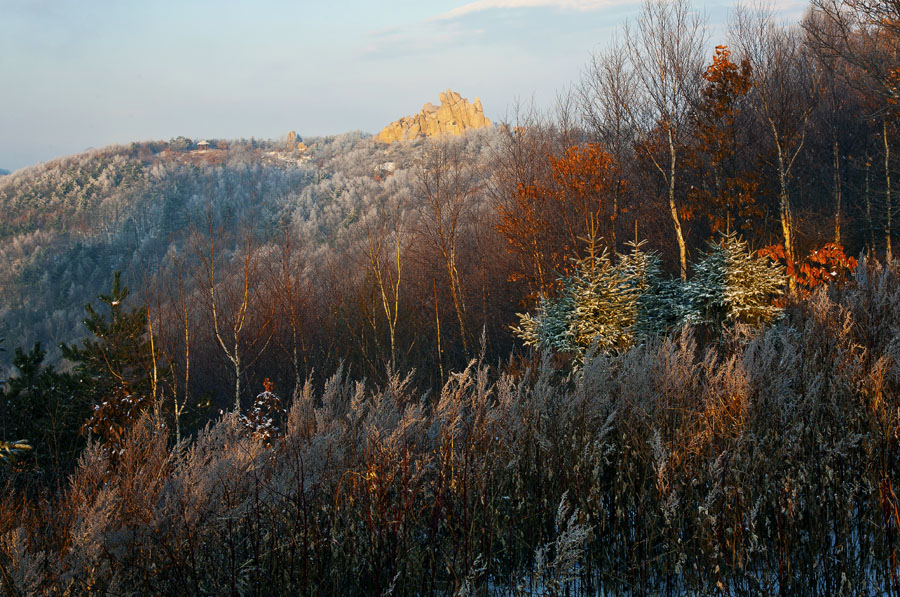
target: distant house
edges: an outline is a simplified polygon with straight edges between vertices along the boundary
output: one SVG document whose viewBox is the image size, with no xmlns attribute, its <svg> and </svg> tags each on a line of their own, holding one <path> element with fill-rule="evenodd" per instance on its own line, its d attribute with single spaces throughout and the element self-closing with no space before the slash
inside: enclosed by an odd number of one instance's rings
<svg viewBox="0 0 900 597">
<path fill-rule="evenodd" d="M 209 142 L 205 140 L 200 140 L 202 141 L 197 142 L 196 146 L 198 150 L 207 150 L 211 147 Z"/>
</svg>

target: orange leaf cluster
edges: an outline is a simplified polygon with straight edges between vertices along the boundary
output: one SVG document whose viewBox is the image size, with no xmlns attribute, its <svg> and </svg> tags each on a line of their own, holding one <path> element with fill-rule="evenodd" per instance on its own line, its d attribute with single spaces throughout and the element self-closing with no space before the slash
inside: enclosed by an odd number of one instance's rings
<svg viewBox="0 0 900 597">
<path fill-rule="evenodd" d="M 624 189 L 624 181 L 613 164 L 613 159 L 600 145 L 589 143 L 584 145 L 569 147 L 561 157 L 547 156 L 550 166 L 549 176 L 543 181 L 519 182 L 514 195 L 508 203 L 500 206 L 498 230 L 507 240 L 510 252 L 519 255 L 523 271 L 513 274 L 509 279 L 514 280 L 525 278 L 532 282 L 536 291 L 545 292 L 554 286 L 560 273 L 565 273 L 571 257 L 577 256 L 585 244 L 589 245 L 608 232 L 613 224 L 614 214 L 608 199 L 613 193 Z"/>
<path fill-rule="evenodd" d="M 752 68 L 746 58 L 738 65 L 729 60 L 730 52 L 726 46 L 718 45 L 712 63 L 703 75 L 706 82 L 702 91 L 702 99 L 695 116 L 696 126 L 693 145 L 688 151 L 688 165 L 699 173 L 700 185 L 689 190 L 688 203 L 683 209 L 683 217 L 687 220 L 703 215 L 709 219 L 712 232 L 729 228 L 731 219 L 738 217 L 744 219 L 761 214 L 753 198 L 758 186 L 756 175 L 741 168 L 738 160 L 740 148 L 737 118 L 740 112 L 742 99 L 752 88 Z"/>
<path fill-rule="evenodd" d="M 589 143 L 582 146 L 571 146 L 561 158 L 549 157 L 558 211 L 564 221 L 568 238 L 567 254 L 576 255 L 581 241 L 592 243 L 604 234 L 601 220 L 605 220 L 603 213 L 608 207 L 606 199 L 613 194 L 616 185 L 621 184 L 613 166 L 613 158 L 597 144 Z"/>
<path fill-rule="evenodd" d="M 827 243 L 821 248 L 813 251 L 801 262 L 795 263 L 788 259 L 786 252 L 782 244 L 772 245 L 759 250 L 759 256 L 767 257 L 784 265 L 788 276 L 794 280 L 802 293 L 808 293 L 815 287 L 832 282 L 843 282 L 850 276 L 857 266 L 857 259 L 846 255 L 842 246 L 832 243 Z"/>
</svg>

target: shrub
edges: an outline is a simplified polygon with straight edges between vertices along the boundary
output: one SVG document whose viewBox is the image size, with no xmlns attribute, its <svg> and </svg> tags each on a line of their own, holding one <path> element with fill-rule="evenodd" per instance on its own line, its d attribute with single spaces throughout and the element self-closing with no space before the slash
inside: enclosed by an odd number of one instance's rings
<svg viewBox="0 0 900 597">
<path fill-rule="evenodd" d="M 667 338 L 651 339 L 615 354 L 587 354 L 579 373 L 563 380 L 548 364 L 514 377 L 476 363 L 450 377 L 438 396 L 420 396 L 407 378 L 391 373 L 381 388 L 353 381 L 339 370 L 318 394 L 309 382 L 293 396 L 282 435 L 268 442 L 245 432 L 236 414 L 226 414 L 189 443 L 167 448 L 165 435 L 144 416 L 128 433 L 116 466 L 98 445 L 89 445 L 63 494 L 33 501 L 6 495 L 0 509 L 0 589 L 13 594 L 151 593 L 156 594 L 259 594 L 508 593 L 534 591 L 576 594 L 883 594 L 898 591 L 898 506 L 896 479 L 900 478 L 900 269 L 863 262 L 845 287 L 823 287 L 787 310 L 780 321 L 743 341 L 699 345 L 689 327 Z"/>
</svg>

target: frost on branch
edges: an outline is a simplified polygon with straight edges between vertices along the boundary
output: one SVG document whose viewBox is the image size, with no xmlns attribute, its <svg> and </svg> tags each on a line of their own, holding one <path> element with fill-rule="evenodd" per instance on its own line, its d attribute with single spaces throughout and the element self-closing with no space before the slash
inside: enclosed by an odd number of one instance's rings
<svg viewBox="0 0 900 597">
<path fill-rule="evenodd" d="M 787 280 L 782 266 L 749 250 L 747 244 L 733 232 L 722 235 L 719 243 L 709 243 L 710 250 L 695 266 L 694 276 L 685 286 L 686 298 L 690 306 L 685 316 L 686 321 L 693 324 L 719 325 L 723 323 L 739 323 L 756 324 L 772 322 L 782 311 L 773 301 L 783 293 Z"/>
<path fill-rule="evenodd" d="M 274 383 L 267 377 L 263 383 L 264 391 L 257 396 L 247 415 L 240 415 L 239 421 L 242 427 L 255 439 L 260 439 L 267 443 L 280 434 L 282 430 L 279 426 L 286 414 L 280 398 L 274 392 Z"/>
<path fill-rule="evenodd" d="M 658 255 L 642 251 L 642 243 L 632 245 L 632 251 L 626 255 L 620 255 L 616 264 L 612 263 L 606 251 L 575 261 L 574 274 L 560 280 L 562 289 L 556 298 L 541 297 L 536 314 L 519 314 L 520 325 L 513 330 L 529 346 L 573 355 L 579 363 L 587 350 L 593 347 L 608 353 L 624 351 L 645 336 L 664 332 L 672 323 L 674 310 L 671 304 L 672 286 L 661 278 Z"/>
</svg>

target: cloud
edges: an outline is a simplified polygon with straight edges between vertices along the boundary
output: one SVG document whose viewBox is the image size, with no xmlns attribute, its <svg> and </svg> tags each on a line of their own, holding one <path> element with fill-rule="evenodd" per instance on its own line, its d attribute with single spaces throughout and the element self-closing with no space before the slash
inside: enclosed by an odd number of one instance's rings
<svg viewBox="0 0 900 597">
<path fill-rule="evenodd" d="M 439 21 L 457 19 L 473 13 L 496 9 L 541 8 L 553 8 L 570 11 L 586 12 L 597 11 L 617 5 L 627 3 L 629 0 L 477 0 L 468 3 L 432 18 L 431 20 Z"/>
<path fill-rule="evenodd" d="M 494 41 L 510 38 L 502 32 L 512 27 L 505 19 L 502 11 L 520 9 L 534 9 L 569 13 L 600 12 L 611 8 L 638 4 L 641 0 L 475 0 L 405 27 L 392 27 L 369 32 L 364 43 L 357 49 L 361 57 L 394 56 L 406 53 L 432 52 L 451 46 L 489 39 Z M 540 26 L 540 19 L 531 19 L 525 24 L 519 23 L 514 27 L 524 28 L 536 34 Z M 476 20 L 467 18 L 482 13 L 491 13 L 486 19 Z"/>
<path fill-rule="evenodd" d="M 460 27 L 454 23 L 439 23 L 431 21 L 424 21 L 412 27 L 392 27 L 369 32 L 366 37 L 366 41 L 358 50 L 359 55 L 367 57 L 375 57 L 381 55 L 406 55 L 414 53 L 426 53 L 436 51 L 444 47 L 463 44 L 483 36 L 485 32 L 483 28 L 472 29 Z"/>
</svg>

